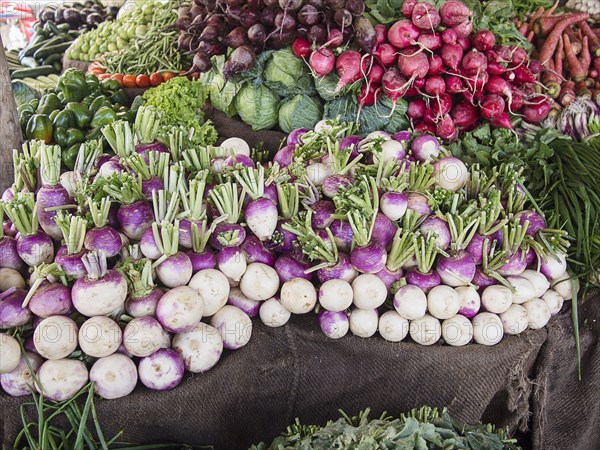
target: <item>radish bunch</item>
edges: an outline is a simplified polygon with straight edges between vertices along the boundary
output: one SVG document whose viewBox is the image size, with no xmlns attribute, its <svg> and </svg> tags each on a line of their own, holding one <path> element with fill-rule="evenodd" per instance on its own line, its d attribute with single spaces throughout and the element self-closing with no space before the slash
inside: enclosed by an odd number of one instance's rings
<svg viewBox="0 0 600 450">
<path fill-rule="evenodd" d="M 328 43 L 315 47 L 310 54 L 296 54 L 302 57 L 306 57 L 314 75 L 319 78 L 335 72 L 340 79 L 335 92 L 347 85 L 357 86 L 359 108 L 373 104 L 383 95 L 387 96 L 394 106 L 399 97 L 409 101 L 407 114 L 415 131 L 432 133 L 446 142 L 456 141 L 459 132 L 472 130 L 485 120 L 495 127 L 512 129 L 511 116 L 521 116 L 529 123 L 540 123 L 548 116 L 552 103 L 549 97 L 537 93 L 535 86 L 543 67 L 537 61 L 531 60 L 522 48 L 497 45 L 494 34 L 487 30 L 472 31 L 472 12 L 459 0 L 447 0 L 437 11 L 430 3 L 413 1 L 405 1 L 401 10 L 405 17 L 387 28 L 381 24 L 373 28 L 375 44 L 372 50 L 337 49 L 338 43 Z"/>
<path fill-rule="evenodd" d="M 0 308 L 0 330 L 33 330 L 22 335 L 30 364 L 37 371 L 38 389 L 55 401 L 69 398 L 91 379 L 98 394 L 108 400 L 130 394 L 139 381 L 152 390 L 174 389 L 187 371 L 198 374 L 214 367 L 226 351 L 250 345 L 255 316 L 270 328 L 285 325 L 293 314 L 318 313 L 319 328 L 330 338 L 340 338 L 350 332 L 363 338 L 378 334 L 395 343 L 410 335 L 415 342 L 430 346 L 442 337 L 449 345 L 496 344 L 503 335 L 541 328 L 572 294 L 564 253 L 566 245 L 564 232 L 547 229 L 543 218 L 528 208 L 528 199 L 516 181 L 521 173 L 508 164 L 489 174 L 450 156 L 433 135 L 375 132 L 363 139 L 353 134 L 353 126 L 335 121 L 322 121 L 312 130 L 294 130 L 271 162 L 261 163 L 250 158 L 248 144 L 239 138 L 227 141 L 220 147 L 150 150 L 143 155 L 136 152 L 135 132 L 123 121 L 105 127 L 112 149 L 105 154 L 100 140 L 80 146 L 80 160 L 96 159 L 75 174 L 67 199 L 44 213 L 52 212 L 62 238 L 54 239 L 39 228 L 36 188 L 40 154 L 47 162 L 60 157 L 60 149 L 31 141 L 14 185 L 4 193 L 0 206 L 3 217 Z M 2 333 L 2 384 L 10 395 L 26 395 L 30 387 L 19 381 L 27 378 L 28 365 L 15 342 Z M 156 178 L 144 193 L 144 172 Z M 82 353 L 91 358 L 74 358 Z"/>
</svg>

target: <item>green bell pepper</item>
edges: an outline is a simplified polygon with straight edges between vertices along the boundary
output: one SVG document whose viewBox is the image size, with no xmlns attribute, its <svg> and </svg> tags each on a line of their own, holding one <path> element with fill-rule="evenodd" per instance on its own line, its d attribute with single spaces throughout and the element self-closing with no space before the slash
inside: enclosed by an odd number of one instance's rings
<svg viewBox="0 0 600 450">
<path fill-rule="evenodd" d="M 135 115 L 132 111 L 128 110 L 126 111 L 119 112 L 115 115 L 117 115 L 117 120 L 125 120 L 131 123 L 133 123 L 135 119 Z"/>
<path fill-rule="evenodd" d="M 74 116 L 76 126 L 80 128 L 85 128 L 90 122 L 92 118 L 92 114 L 85 106 L 80 103 L 71 102 L 66 105 L 65 109 L 71 111 Z"/>
<path fill-rule="evenodd" d="M 107 78 L 100 83 L 102 90 L 106 92 L 111 94 L 120 89 L 120 85 L 118 81 L 113 79 Z"/>
<path fill-rule="evenodd" d="M 53 124 L 56 117 L 61 111 L 57 110 L 50 112 L 49 116 L 48 116 Z"/>
<path fill-rule="evenodd" d="M 128 96 L 127 95 L 124 90 L 119 90 L 113 94 L 110 98 L 110 101 L 114 104 L 126 105 L 130 105 L 131 103 Z"/>
<path fill-rule="evenodd" d="M 89 107 L 90 113 L 95 114 L 101 107 L 106 106 L 112 106 L 105 95 L 99 95 L 94 99 Z"/>
<path fill-rule="evenodd" d="M 73 170 L 75 165 L 79 150 L 81 144 L 78 143 L 73 145 L 66 150 L 61 152 L 61 159 L 64 166 L 69 170 Z"/>
<path fill-rule="evenodd" d="M 26 103 L 22 104 L 17 107 L 17 113 L 20 115 L 26 112 L 35 113 L 36 109 L 37 108 L 33 108 L 30 104 Z"/>
<path fill-rule="evenodd" d="M 53 131 L 52 124 L 48 116 L 40 114 L 33 114 L 29 120 L 26 127 L 26 135 L 27 139 L 40 140 L 44 141 L 47 144 L 51 144 L 53 136 Z"/>
<path fill-rule="evenodd" d="M 62 147 L 66 147 L 66 143 L 68 138 L 67 129 L 63 127 L 57 127 L 54 132 L 54 140 L 58 145 Z"/>
<path fill-rule="evenodd" d="M 33 98 L 28 104 L 32 107 L 34 111 L 37 110 L 37 109 L 39 105 L 39 99 L 37 98 Z"/>
<path fill-rule="evenodd" d="M 43 114 L 48 115 L 54 111 L 62 108 L 61 102 L 57 95 L 53 93 L 43 95 L 41 99 L 38 106 L 37 111 L 38 114 Z"/>
<path fill-rule="evenodd" d="M 102 106 L 95 114 L 90 124 L 91 128 L 96 128 L 105 126 L 110 124 L 117 120 L 117 113 L 111 108 L 106 106 Z"/>
<path fill-rule="evenodd" d="M 85 139 L 86 141 L 90 141 L 102 136 L 101 130 L 103 129 L 100 127 L 96 128 L 94 128 L 88 131 L 88 132 Z"/>
<path fill-rule="evenodd" d="M 78 69 L 70 68 L 65 71 L 58 80 L 58 88 L 62 93 L 67 102 L 79 102 L 85 98 L 90 93 L 90 89 L 84 73 Z"/>
<path fill-rule="evenodd" d="M 30 119 L 34 114 L 34 113 L 29 111 L 25 111 L 24 113 L 19 116 L 19 124 L 21 129 L 24 136 L 26 136 L 27 125 Z"/>
<path fill-rule="evenodd" d="M 60 127 L 65 128 L 70 128 L 74 127 L 76 123 L 75 120 L 74 113 L 70 110 L 64 109 L 66 110 L 61 111 L 53 118 L 51 117 L 53 124 L 55 130 Z"/>
<path fill-rule="evenodd" d="M 66 147 L 70 147 L 76 144 L 79 144 L 85 141 L 86 136 L 84 131 L 81 130 L 76 128 L 71 128 L 67 129 L 67 134 Z"/>
</svg>

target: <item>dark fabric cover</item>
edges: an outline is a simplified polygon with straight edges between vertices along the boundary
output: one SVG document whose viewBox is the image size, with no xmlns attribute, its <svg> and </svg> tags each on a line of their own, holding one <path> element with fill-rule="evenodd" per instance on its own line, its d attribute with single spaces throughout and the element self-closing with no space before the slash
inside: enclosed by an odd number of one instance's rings
<svg viewBox="0 0 600 450">
<path fill-rule="evenodd" d="M 452 414 L 465 422 L 492 421 L 516 431 L 527 429 L 528 421 L 534 449 L 555 449 L 562 448 L 588 450 L 600 448 L 598 425 L 600 418 L 600 351 L 598 347 L 600 304 L 597 297 L 589 299 L 581 310 L 581 337 L 584 360 L 582 382 L 577 381 L 574 344 L 569 311 L 565 312 L 546 329 L 506 338 L 498 346 L 486 347 L 474 344 L 459 348 L 438 345 L 423 347 L 408 341 L 397 344 L 388 343 L 378 337 L 363 339 L 352 336 L 336 341 L 327 338 L 318 330 L 315 316 L 296 316 L 284 328 L 270 329 L 256 322 L 250 345 L 235 352 L 226 352 L 217 366 L 207 373 L 188 376 L 180 386 L 169 392 L 153 392 L 141 387 L 123 400 L 97 400 L 98 413 L 108 435 L 124 428 L 127 441 L 140 442 L 180 442 L 215 445 L 217 449 L 233 450 L 246 448 L 252 443 L 271 440 L 298 417 L 304 422 L 322 424 L 329 419 L 338 417 L 338 408 L 352 415 L 370 406 L 373 416 L 385 411 L 395 415 L 421 405 L 448 406 Z M 21 426 L 18 411 L 19 400 L 0 394 L 0 431 L 5 445 L 10 446 Z"/>
</svg>

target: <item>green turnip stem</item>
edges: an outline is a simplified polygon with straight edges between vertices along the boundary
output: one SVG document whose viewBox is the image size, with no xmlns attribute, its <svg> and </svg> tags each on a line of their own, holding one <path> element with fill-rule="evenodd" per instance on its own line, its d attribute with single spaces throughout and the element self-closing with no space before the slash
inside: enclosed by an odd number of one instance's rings
<svg viewBox="0 0 600 450">
<path fill-rule="evenodd" d="M 163 175 L 163 182 L 164 190 L 172 194 L 178 190 L 180 185 L 183 181 L 184 177 L 184 169 L 182 165 L 176 163 L 170 167 L 166 165 Z"/>
<path fill-rule="evenodd" d="M 516 218 L 514 221 L 509 223 L 503 227 L 502 231 L 502 235 L 503 249 L 508 252 L 512 254 L 516 252 L 522 244 L 529 226 L 529 222 L 527 219 L 521 226 Z"/>
<path fill-rule="evenodd" d="M 155 221 L 158 222 L 172 222 L 177 214 L 179 206 L 179 193 L 175 192 L 169 199 L 166 191 L 162 190 L 156 191 L 155 189 L 152 193 L 152 199 Z"/>
<path fill-rule="evenodd" d="M 14 182 L 12 186 L 15 193 L 16 192 L 20 192 L 24 187 L 24 183 L 19 166 L 21 158 L 18 150 L 13 148 L 13 162 Z"/>
<path fill-rule="evenodd" d="M 56 272 L 60 272 L 60 269 L 56 263 L 49 264 L 43 263 L 35 268 L 35 272 L 38 274 L 36 279 L 30 288 L 22 304 L 22 308 L 26 308 L 35 293 L 40 286 L 46 279 L 51 274 Z"/>
<path fill-rule="evenodd" d="M 87 222 L 88 221 L 78 216 L 68 215 L 61 211 L 60 210 L 54 218 L 63 235 L 63 238 L 69 254 L 77 254 L 82 250 L 86 232 Z"/>
<path fill-rule="evenodd" d="M 209 169 L 211 160 L 210 150 L 206 147 L 202 147 L 198 148 L 185 149 L 182 153 L 182 157 L 186 168 L 191 172 L 195 172 Z"/>
<path fill-rule="evenodd" d="M 426 215 L 421 215 L 415 211 L 408 209 L 402 219 L 402 228 L 407 231 L 412 231 L 416 230 L 420 223 L 426 219 Z"/>
<path fill-rule="evenodd" d="M 444 253 L 442 250 L 437 248 L 437 244 L 435 236 L 431 235 L 428 239 L 423 236 L 413 237 L 415 249 L 415 256 L 417 263 L 418 272 L 425 274 L 430 272 L 435 262 L 438 253 Z"/>
<path fill-rule="evenodd" d="M 433 165 L 428 164 L 412 163 L 409 169 L 408 178 L 408 190 L 412 192 L 425 192 L 435 183 L 435 179 L 433 176 Z"/>
<path fill-rule="evenodd" d="M 34 193 L 21 193 L 10 202 L 4 204 L 4 210 L 15 227 L 22 236 L 28 236 L 37 232 L 38 230 L 37 205 L 35 204 Z"/>
<path fill-rule="evenodd" d="M 147 259 L 128 262 L 126 265 L 119 269 L 129 282 L 131 291 L 131 296 L 134 298 L 141 298 L 149 295 L 155 286 L 152 274 L 152 262 Z"/>
<path fill-rule="evenodd" d="M 320 236 L 316 234 L 311 225 L 312 217 L 312 211 L 308 210 L 304 217 L 295 217 L 291 222 L 281 225 L 284 229 L 296 235 L 299 243 L 301 243 L 303 253 L 312 261 L 317 260 L 323 261 L 328 266 L 335 265 L 338 261 L 338 253 L 334 238 L 330 228 L 325 228 L 331 245 L 330 247 Z"/>
<path fill-rule="evenodd" d="M 144 159 L 143 155 L 135 153 L 130 156 L 124 160 L 126 165 L 130 167 L 135 173 L 145 181 L 149 180 L 152 176 L 149 168 Z M 151 154 L 155 152 L 150 152 Z"/>
<path fill-rule="evenodd" d="M 24 187 L 26 187 L 29 192 L 35 192 L 37 185 L 37 172 L 39 164 L 39 159 L 31 156 L 27 156 L 23 154 L 18 159 L 18 167 L 17 171 Z"/>
<path fill-rule="evenodd" d="M 110 211 L 111 203 L 108 198 L 104 197 L 100 202 L 95 202 L 92 198 L 88 198 L 88 204 L 91 217 L 95 227 L 100 228 L 105 227 L 108 222 L 108 216 Z"/>
<path fill-rule="evenodd" d="M 351 155 L 351 150 L 349 149 L 339 150 L 339 141 L 336 141 L 333 147 L 331 141 L 327 140 L 327 146 L 329 155 L 333 170 L 333 173 L 341 175 L 345 175 L 363 158 L 364 154 L 361 154 L 356 158 L 349 162 Z"/>
<path fill-rule="evenodd" d="M 122 204 L 131 204 L 144 198 L 141 187 L 141 180 L 136 179 L 134 176 L 126 174 L 112 175 L 103 187 L 104 191 L 113 198 Z"/>
<path fill-rule="evenodd" d="M 205 249 L 209 239 L 215 229 L 217 224 L 225 220 L 225 217 L 220 217 L 211 222 L 211 226 L 207 228 L 207 220 L 205 219 L 201 221 L 201 226 L 196 222 L 191 222 L 191 236 L 192 248 L 194 252 L 198 253 L 202 253 Z"/>
<path fill-rule="evenodd" d="M 507 223 L 507 219 L 498 220 L 503 210 L 500 200 L 500 191 L 495 190 L 488 193 L 488 197 L 480 197 L 480 209 L 479 232 L 482 235 L 488 235 L 494 233 L 502 228 Z"/>
<path fill-rule="evenodd" d="M 536 236 L 541 242 L 544 249 L 558 260 L 559 260 L 558 253 L 566 253 L 570 243 L 568 240 L 568 233 L 566 230 L 548 229 L 542 229 L 537 232 Z"/>
<path fill-rule="evenodd" d="M 290 219 L 297 216 L 299 211 L 299 194 L 298 185 L 295 183 L 284 183 L 282 184 L 277 184 L 278 200 L 280 212 L 283 218 Z"/>
<path fill-rule="evenodd" d="M 397 192 L 399 193 L 407 191 L 409 186 L 408 178 L 408 174 L 402 172 L 399 176 L 394 176 L 387 172 L 389 167 L 393 168 L 395 172 L 400 166 L 394 162 L 384 162 L 381 160 L 378 167 L 377 180 L 377 185 L 382 187 L 385 191 L 392 192 Z"/>
<path fill-rule="evenodd" d="M 201 179 L 194 179 L 189 182 L 189 187 L 186 191 L 184 182 L 180 186 L 180 192 L 184 211 L 183 216 L 191 220 L 202 220 L 206 215 L 203 203 L 206 184 L 205 180 Z"/>
<path fill-rule="evenodd" d="M 469 168 L 470 174 L 466 186 L 467 198 L 476 198 L 480 195 L 487 195 L 491 188 L 495 187 L 495 182 L 497 177 L 497 173 L 496 169 L 490 178 L 485 172 L 480 170 L 480 164 L 474 164 Z"/>
<path fill-rule="evenodd" d="M 179 250 L 179 220 L 175 220 L 173 224 L 163 221 L 160 226 L 161 226 L 160 231 L 156 222 L 152 223 L 153 234 L 157 247 L 162 254 L 160 258 L 153 263 L 153 268 L 158 266 L 168 258 L 177 254 Z"/>
<path fill-rule="evenodd" d="M 123 247 L 121 251 L 121 259 L 125 259 L 128 258 L 135 261 L 142 259 L 142 255 L 141 253 L 139 244 L 134 244 L 126 247 Z"/>
<path fill-rule="evenodd" d="M 172 127 L 171 130 L 161 139 L 164 139 L 170 150 L 173 161 L 179 161 L 181 153 L 185 146 L 187 141 L 191 140 L 191 138 L 194 132 L 194 128 L 188 131 L 180 127 Z"/>
<path fill-rule="evenodd" d="M 451 246 L 452 250 L 457 251 L 464 250 L 471 240 L 476 232 L 478 228 L 479 219 L 473 219 L 465 225 L 465 220 L 462 215 L 448 213 L 446 216 L 452 240 Z"/>
<path fill-rule="evenodd" d="M 220 233 L 217 237 L 218 242 L 224 247 L 232 246 L 236 246 L 240 241 L 239 234 L 239 229 L 235 229 L 237 230 L 224 232 Z"/>
<path fill-rule="evenodd" d="M 117 121 L 102 128 L 102 133 L 117 156 L 121 158 L 125 158 L 132 154 L 135 148 L 134 144 L 133 133 L 128 122 L 124 121 Z"/>
<path fill-rule="evenodd" d="M 137 112 L 134 125 L 135 133 L 140 143 L 145 144 L 151 143 L 155 141 L 160 127 L 160 119 L 155 109 L 151 106 L 141 106 Z"/>
<path fill-rule="evenodd" d="M 248 195 L 254 200 L 264 197 L 264 169 L 262 165 L 259 165 L 258 169 L 248 167 L 241 170 L 233 172 L 234 175 L 239 184 L 243 187 Z"/>
<path fill-rule="evenodd" d="M 406 231 L 402 228 L 398 228 L 393 239 L 391 248 L 386 263 L 387 268 L 392 272 L 394 272 L 401 268 L 415 253 L 417 247 L 414 239 L 416 235 L 411 231 Z"/>
<path fill-rule="evenodd" d="M 61 147 L 57 145 L 53 145 L 49 146 L 43 146 L 41 150 L 40 165 L 40 176 L 44 185 L 55 186 L 59 183 L 60 179 L 61 153 Z"/>
<path fill-rule="evenodd" d="M 245 188 L 240 195 L 238 193 L 237 184 L 235 183 L 229 182 L 215 186 L 210 192 L 210 197 L 221 216 L 227 215 L 226 223 L 233 224 L 238 222 L 243 206 L 243 200 L 245 193 Z"/>
<path fill-rule="evenodd" d="M 90 141 L 81 144 L 75 163 L 74 170 L 79 173 L 86 175 L 90 174 L 98 157 L 102 154 L 103 148 L 103 143 L 102 139 L 98 139 Z"/>
<path fill-rule="evenodd" d="M 370 242 L 373 229 L 378 209 L 378 199 L 377 199 L 375 208 L 373 213 L 370 217 L 366 217 L 359 209 L 347 213 L 347 218 L 354 234 L 353 239 L 353 245 L 355 244 L 362 247 L 367 246 Z"/>
<path fill-rule="evenodd" d="M 338 213 L 335 218 L 343 218 L 343 216 L 339 217 L 339 214 L 347 214 L 358 209 L 362 211 L 367 215 L 372 215 L 377 213 L 379 205 L 379 196 L 376 179 L 365 175 L 358 185 L 352 185 L 346 188 L 341 188 L 339 194 L 333 199 Z"/>
<path fill-rule="evenodd" d="M 97 280 L 103 278 L 106 274 L 108 269 L 106 259 L 106 253 L 102 250 L 97 251 L 93 251 L 86 254 L 82 257 L 82 261 L 85 267 L 88 274 L 88 279 L 93 280 Z"/>
</svg>

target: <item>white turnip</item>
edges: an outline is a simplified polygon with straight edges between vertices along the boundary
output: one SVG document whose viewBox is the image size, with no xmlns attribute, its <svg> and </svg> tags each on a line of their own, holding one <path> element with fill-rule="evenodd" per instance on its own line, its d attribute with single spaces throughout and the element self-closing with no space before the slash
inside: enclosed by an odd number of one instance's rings
<svg viewBox="0 0 600 450">
<path fill-rule="evenodd" d="M 516 304 L 512 304 L 506 311 L 500 314 L 500 318 L 502 322 L 504 333 L 510 335 L 520 334 L 527 329 L 529 320 L 527 310 L 522 305 Z"/>
<path fill-rule="evenodd" d="M 543 328 L 547 324 L 551 317 L 551 310 L 549 304 L 545 301 L 539 298 L 535 298 L 523 303 L 523 307 L 526 309 L 528 316 L 528 321 L 529 328 L 533 330 L 537 330 Z"/>
<path fill-rule="evenodd" d="M 202 318 L 204 311 L 204 301 L 202 296 L 199 291 L 187 286 L 179 286 L 165 293 L 158 302 L 156 310 L 156 316 L 162 327 L 171 332 L 176 333 L 187 331 L 197 325 Z"/>
<path fill-rule="evenodd" d="M 550 288 L 550 283 L 544 274 L 535 270 L 525 270 L 519 275 L 524 278 L 530 281 L 534 289 L 534 297 L 542 297 L 546 291 Z"/>
<path fill-rule="evenodd" d="M 252 333 L 252 322 L 249 316 L 244 311 L 234 306 L 226 305 L 211 317 L 210 325 L 219 331 L 222 339 L 224 348 L 232 350 L 238 349 L 246 345 L 250 340 Z"/>
<path fill-rule="evenodd" d="M 423 318 L 426 314 L 428 302 L 425 293 L 419 287 L 411 285 L 406 285 L 399 288 L 399 289 L 394 296 L 394 307 L 401 316 L 409 320 L 415 320 Z"/>
<path fill-rule="evenodd" d="M 386 340 L 390 342 L 400 342 L 408 335 L 409 329 L 409 321 L 400 315 L 395 311 L 388 311 L 380 316 L 378 326 L 379 334 Z"/>
<path fill-rule="evenodd" d="M 41 321 L 34 331 L 34 343 L 36 351 L 45 358 L 51 360 L 57 360 L 65 358 L 77 349 L 78 341 L 78 329 L 76 323 L 68 317 L 62 316 L 51 316 Z"/>
<path fill-rule="evenodd" d="M 317 293 L 313 284 L 308 280 L 301 278 L 295 278 L 283 284 L 280 294 L 281 304 L 289 311 L 294 314 L 303 314 L 312 311 L 316 304 L 317 298 Z"/>
<path fill-rule="evenodd" d="M 416 343 L 427 346 L 435 344 L 441 338 L 441 325 L 439 320 L 428 314 L 427 314 L 419 319 L 411 321 L 409 331 L 411 337 Z"/>
<path fill-rule="evenodd" d="M 279 287 L 279 277 L 274 268 L 262 263 L 250 263 L 240 281 L 240 290 L 245 296 L 252 300 L 260 301 L 269 299 L 275 295 Z"/>
<path fill-rule="evenodd" d="M 482 345 L 492 346 L 495 345 L 501 341 L 504 333 L 502 322 L 498 315 L 488 312 L 478 313 L 472 320 L 473 328 L 473 337 L 475 342 Z"/>
<path fill-rule="evenodd" d="M 469 174 L 466 166 L 460 159 L 452 157 L 447 157 L 439 160 L 434 163 L 434 173 L 437 186 L 450 191 L 455 192 L 462 188 L 467 182 Z"/>
<path fill-rule="evenodd" d="M 261 320 L 266 326 L 273 327 L 279 327 L 285 325 L 289 320 L 291 316 L 291 312 L 284 307 L 278 299 L 271 298 L 261 304 L 259 314 Z"/>
<path fill-rule="evenodd" d="M 427 307 L 429 314 L 438 319 L 448 319 L 457 314 L 460 308 L 461 304 L 460 298 L 457 292 L 449 286 L 444 285 L 434 286 L 427 295 Z"/>
<path fill-rule="evenodd" d="M 441 326 L 442 336 L 444 340 L 448 345 L 455 346 L 463 346 L 468 344 L 473 338 L 473 327 L 469 319 L 462 315 L 458 314 L 443 321 Z"/>
<path fill-rule="evenodd" d="M 97 316 L 91 318 L 84 322 L 79 330 L 78 337 L 79 345 L 82 351 L 88 355 L 96 358 L 105 357 L 110 355 L 117 351 L 122 342 L 123 333 L 117 323 L 113 320 L 104 316 Z"/>
<path fill-rule="evenodd" d="M 159 322 L 153 317 L 146 316 L 131 320 L 127 325 L 123 333 L 123 343 L 128 352 L 135 356 L 142 357 L 148 356 L 160 349 L 164 340 L 164 330 Z"/>
<path fill-rule="evenodd" d="M 460 309 L 458 313 L 468 318 L 472 318 L 479 312 L 481 305 L 481 299 L 479 294 L 476 289 L 470 286 L 462 286 L 455 288 L 455 290 L 459 296 L 461 304 Z"/>
<path fill-rule="evenodd" d="M 514 289 L 512 293 L 512 302 L 518 304 L 522 304 L 527 301 L 535 298 L 535 289 L 532 283 L 527 279 L 523 277 L 519 276 L 510 276 L 506 278 L 506 279 Z"/>
<path fill-rule="evenodd" d="M 183 359 L 186 369 L 193 373 L 200 373 L 205 372 L 212 368 L 220 359 L 223 349 L 223 341 L 218 330 L 211 326 L 200 322 L 196 327 L 189 331 L 175 335 L 173 339 L 172 347 Z"/>
<path fill-rule="evenodd" d="M 353 288 L 347 281 L 338 279 L 334 279 L 324 282 L 320 287 L 318 293 L 318 299 L 321 306 L 325 309 L 332 312 L 338 312 L 346 310 L 352 304 L 353 298 Z"/>
<path fill-rule="evenodd" d="M 551 315 L 553 316 L 559 313 L 562 308 L 564 301 L 563 297 L 557 292 L 553 290 L 548 290 L 543 294 L 541 298 L 547 303 L 551 311 Z"/>
<path fill-rule="evenodd" d="M 505 312 L 513 302 L 514 295 L 509 288 L 501 285 L 493 285 L 485 288 L 481 295 L 481 304 L 486 310 L 492 313 L 499 314 Z"/>
<path fill-rule="evenodd" d="M 95 383 L 94 387 L 96 394 L 105 399 L 115 399 L 124 397 L 130 394 L 134 390 L 137 383 L 138 377 L 137 369 L 133 361 L 127 356 L 120 353 L 116 353 L 111 355 L 97 360 L 92 367 L 89 374 L 90 380 Z"/>
<path fill-rule="evenodd" d="M 5 392 L 9 395 L 14 396 L 22 396 L 29 395 L 34 384 L 34 376 L 37 372 L 44 361 L 42 357 L 35 353 L 31 352 L 27 352 L 21 356 L 16 367 L 12 371 L 0 374 L 0 383 Z M 0 361 L 4 362 L 2 357 Z"/>
<path fill-rule="evenodd" d="M 377 275 L 371 274 L 361 274 L 352 282 L 353 300 L 356 307 L 363 309 L 375 309 L 382 305 L 386 300 L 388 293 L 387 289 L 384 283 Z"/>
<path fill-rule="evenodd" d="M 46 360 L 40 367 L 37 372 L 37 378 L 36 389 L 45 397 L 51 400 L 58 402 L 64 401 L 70 399 L 82 388 L 88 383 L 88 371 L 85 365 L 82 361 L 70 359 Z"/>
<path fill-rule="evenodd" d="M 11 335 L 4 333 L 0 333 L 0 374 L 3 374 L 11 372 L 18 366 L 21 356 L 21 349 L 17 340 Z"/>
<path fill-rule="evenodd" d="M 579 281 L 577 278 L 571 279 L 569 274 L 565 272 L 562 276 L 552 281 L 551 289 L 555 290 L 565 300 L 571 300 L 573 297 L 573 283 L 575 286 L 575 293 L 577 293 L 579 289 Z"/>
<path fill-rule="evenodd" d="M 367 338 L 372 336 L 377 332 L 379 317 L 377 310 L 373 309 L 366 309 L 354 308 L 351 313 L 349 319 L 349 327 L 351 332 L 358 337 Z"/>
<path fill-rule="evenodd" d="M 189 282 L 189 286 L 199 292 L 204 301 L 204 308 L 203 315 L 207 317 L 212 315 L 225 305 L 227 301 L 230 289 L 229 281 L 223 273 L 215 269 L 205 269 L 196 273 Z"/>
</svg>

